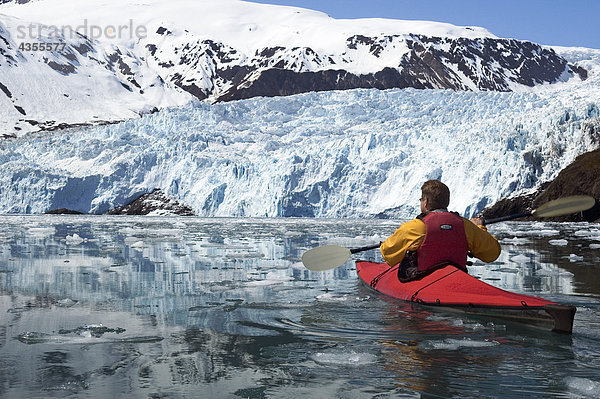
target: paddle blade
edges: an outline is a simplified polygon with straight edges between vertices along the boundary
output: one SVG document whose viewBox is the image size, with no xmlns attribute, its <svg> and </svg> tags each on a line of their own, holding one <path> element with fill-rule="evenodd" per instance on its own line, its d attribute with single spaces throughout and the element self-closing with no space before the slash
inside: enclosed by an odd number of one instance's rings
<svg viewBox="0 0 600 399">
<path fill-rule="evenodd" d="M 595 199 L 589 196 L 579 195 L 577 196 L 571 196 L 557 199 L 549 202 L 541 206 L 532 212 L 532 215 L 539 217 L 550 217 L 566 215 L 584 211 L 592 208 L 595 204 Z"/>
<path fill-rule="evenodd" d="M 302 262 L 306 268 L 312 271 L 322 271 L 336 268 L 342 265 L 350 258 L 351 254 L 350 249 L 334 245 L 327 245 L 307 250 L 302 256 Z"/>
</svg>

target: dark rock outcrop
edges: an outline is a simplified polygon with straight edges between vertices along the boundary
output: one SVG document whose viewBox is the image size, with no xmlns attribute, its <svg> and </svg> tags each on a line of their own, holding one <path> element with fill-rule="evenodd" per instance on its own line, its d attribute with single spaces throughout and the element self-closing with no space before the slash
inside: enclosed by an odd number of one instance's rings
<svg viewBox="0 0 600 399">
<path fill-rule="evenodd" d="M 110 215 L 147 215 L 151 213 L 158 215 L 194 216 L 195 214 L 191 208 L 167 197 L 162 190 L 158 189 L 150 193 L 141 196 L 125 206 L 119 207 L 107 213 Z"/>
<path fill-rule="evenodd" d="M 83 215 L 84 213 L 77 211 L 64 208 L 59 208 L 61 209 L 50 210 L 46 212 L 44 213 L 46 214 L 59 215 Z"/>
<path fill-rule="evenodd" d="M 578 156 L 575 161 L 561 171 L 555 179 L 542 185 L 536 193 L 501 200 L 492 206 L 483 210 L 482 215 L 487 219 L 523 212 L 537 208 L 547 202 L 559 198 L 574 195 L 588 195 L 596 198 L 596 205 L 589 210 L 576 214 L 543 219 L 549 221 L 572 222 L 589 221 L 600 221 L 600 149 L 592 151 Z M 528 220 L 533 218 L 522 218 Z"/>
</svg>

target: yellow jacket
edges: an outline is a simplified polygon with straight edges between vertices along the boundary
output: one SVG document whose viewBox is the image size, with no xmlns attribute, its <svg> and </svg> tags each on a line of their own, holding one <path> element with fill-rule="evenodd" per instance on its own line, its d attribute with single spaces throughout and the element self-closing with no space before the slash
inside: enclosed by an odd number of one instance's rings
<svg viewBox="0 0 600 399">
<path fill-rule="evenodd" d="M 388 265 L 393 266 L 401 262 L 404 258 L 407 251 L 416 251 L 421 245 L 424 240 L 426 231 L 425 224 L 421 219 L 415 219 L 414 220 L 404 223 L 389 237 L 380 245 L 380 250 L 384 259 Z M 485 262 L 491 262 L 497 259 L 501 251 L 500 245 L 495 237 L 488 233 L 485 226 L 477 226 L 467 219 L 463 218 L 464 225 L 469 251 L 476 257 Z"/>
</svg>

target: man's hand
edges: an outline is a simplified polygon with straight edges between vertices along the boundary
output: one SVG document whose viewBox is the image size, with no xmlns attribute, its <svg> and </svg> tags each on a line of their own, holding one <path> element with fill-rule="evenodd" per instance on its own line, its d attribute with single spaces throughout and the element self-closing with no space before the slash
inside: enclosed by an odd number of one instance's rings
<svg viewBox="0 0 600 399">
<path fill-rule="evenodd" d="M 483 219 L 478 217 L 475 217 L 470 219 L 470 221 L 474 224 L 478 226 L 483 226 Z"/>
</svg>

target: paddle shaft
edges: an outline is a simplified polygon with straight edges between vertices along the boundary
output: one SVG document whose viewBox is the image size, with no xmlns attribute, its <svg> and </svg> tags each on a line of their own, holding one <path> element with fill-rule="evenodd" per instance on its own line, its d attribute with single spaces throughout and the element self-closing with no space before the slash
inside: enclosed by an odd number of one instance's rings
<svg viewBox="0 0 600 399">
<path fill-rule="evenodd" d="M 381 243 L 377 244 L 358 248 L 350 249 L 350 253 L 353 254 L 366 251 L 369 250 L 376 249 L 380 247 Z"/>
<path fill-rule="evenodd" d="M 522 217 L 531 216 L 533 212 L 521 212 L 523 213 L 519 213 L 491 219 L 482 219 L 483 226 L 484 225 L 486 225 L 500 222 L 510 220 L 516 219 Z"/>
</svg>

